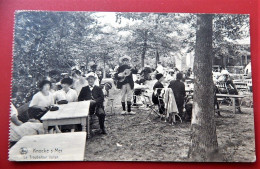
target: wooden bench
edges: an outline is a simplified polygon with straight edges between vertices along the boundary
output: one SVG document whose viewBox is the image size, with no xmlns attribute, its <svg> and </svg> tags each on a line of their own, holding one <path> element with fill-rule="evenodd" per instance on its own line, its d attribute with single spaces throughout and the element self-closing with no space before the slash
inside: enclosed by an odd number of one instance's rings
<svg viewBox="0 0 260 169">
<path fill-rule="evenodd" d="M 224 94 L 216 94 L 217 98 L 230 98 L 232 101 L 233 112 L 236 113 L 236 108 L 239 107 L 240 107 L 240 105 L 238 106 L 235 105 L 235 99 L 239 99 L 244 98 L 244 95 L 238 95 Z"/>
<path fill-rule="evenodd" d="M 235 105 L 235 99 L 239 99 L 244 98 L 244 95 L 238 95 L 224 94 L 216 94 L 217 98 L 230 98 L 232 101 L 233 112 L 236 113 L 236 108 L 239 107 L 240 107 L 240 105 L 238 106 Z M 190 96 L 193 97 L 193 93 L 191 93 L 186 96 Z"/>
</svg>

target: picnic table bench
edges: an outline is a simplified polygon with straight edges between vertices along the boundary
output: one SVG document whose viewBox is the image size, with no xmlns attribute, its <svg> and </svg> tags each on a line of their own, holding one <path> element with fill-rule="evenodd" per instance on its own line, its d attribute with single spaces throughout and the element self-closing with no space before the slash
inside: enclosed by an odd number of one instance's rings
<svg viewBox="0 0 260 169">
<path fill-rule="evenodd" d="M 240 105 L 238 106 L 235 105 L 235 99 L 239 99 L 244 98 L 244 95 L 238 95 L 224 94 L 216 94 L 217 98 L 230 98 L 232 101 L 233 113 L 236 113 L 236 107 L 240 107 Z"/>
<path fill-rule="evenodd" d="M 233 112 L 234 113 L 236 113 L 236 107 L 239 107 L 235 105 L 235 99 L 239 99 L 244 98 L 244 95 L 238 95 L 224 94 L 216 94 L 217 98 L 230 98 L 232 102 Z M 186 96 L 190 96 L 193 97 L 193 93 L 191 93 Z M 240 108 L 240 105 L 239 106 Z"/>
<path fill-rule="evenodd" d="M 10 148 L 9 153 L 9 160 L 12 161 L 83 161 L 84 159 L 85 148 L 86 140 L 86 132 L 75 132 L 73 133 L 65 133 L 49 134 L 26 136 L 22 137 L 14 146 Z"/>
<path fill-rule="evenodd" d="M 59 105 L 58 104 L 59 110 L 55 111 L 48 111 L 41 119 L 43 123 L 44 130 L 47 135 L 48 131 L 48 127 L 50 126 L 61 125 L 80 124 L 81 124 L 82 128 L 82 131 L 86 131 L 87 128 L 87 134 L 89 138 L 90 129 L 89 118 L 89 111 L 90 101 L 82 101 L 80 102 L 71 102 L 67 104 Z"/>
</svg>

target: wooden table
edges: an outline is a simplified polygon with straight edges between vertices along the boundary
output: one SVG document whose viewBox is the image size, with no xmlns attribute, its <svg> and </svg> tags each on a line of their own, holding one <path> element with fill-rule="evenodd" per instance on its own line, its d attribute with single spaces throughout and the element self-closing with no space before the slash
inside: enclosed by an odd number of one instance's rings
<svg viewBox="0 0 260 169">
<path fill-rule="evenodd" d="M 82 131 L 86 131 L 86 127 L 88 129 L 87 133 L 89 137 L 90 130 L 89 117 L 89 111 L 90 101 L 82 101 L 80 102 L 71 102 L 67 104 L 59 105 L 58 104 L 59 110 L 55 111 L 48 111 L 41 119 L 43 123 L 44 130 L 47 135 L 48 131 L 48 127 L 50 126 L 61 125 L 80 124 L 81 124 L 82 128 Z"/>
<path fill-rule="evenodd" d="M 236 110 L 235 99 L 239 99 L 244 98 L 244 95 L 238 95 L 224 94 L 216 94 L 217 98 L 226 98 L 227 97 L 231 99 L 232 101 L 233 112 L 236 113 Z"/>
<path fill-rule="evenodd" d="M 84 159 L 85 148 L 86 140 L 86 132 L 75 132 L 73 133 L 59 133 L 55 134 L 26 136 L 22 137 L 9 151 L 9 160 L 12 161 L 83 161 Z"/>
<path fill-rule="evenodd" d="M 232 105 L 234 114 L 235 112 L 236 114 L 236 110 L 235 99 L 239 99 L 244 98 L 244 95 L 238 95 L 224 94 L 216 94 L 217 98 L 230 98 L 231 99 L 233 104 Z M 193 93 L 191 93 L 189 94 L 186 95 L 189 96 L 193 97 Z"/>
</svg>

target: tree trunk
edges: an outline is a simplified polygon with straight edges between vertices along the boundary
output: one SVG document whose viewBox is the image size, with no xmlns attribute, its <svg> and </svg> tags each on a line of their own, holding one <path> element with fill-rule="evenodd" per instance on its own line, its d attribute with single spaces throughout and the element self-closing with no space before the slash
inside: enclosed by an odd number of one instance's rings
<svg viewBox="0 0 260 169">
<path fill-rule="evenodd" d="M 85 71 L 88 71 L 89 57 L 90 56 L 86 56 L 86 64 L 84 72 L 83 71 L 84 74 L 88 72 Z"/>
<path fill-rule="evenodd" d="M 218 145 L 216 131 L 216 127 L 214 117 L 214 89 L 212 75 L 212 18 L 213 16 L 209 14 L 198 14 L 197 17 L 196 45 L 195 49 L 194 78 L 195 80 L 194 85 L 193 110 L 191 125 L 191 144 L 188 156 L 192 161 L 219 161 L 218 156 Z"/>
<path fill-rule="evenodd" d="M 148 30 L 145 30 L 144 35 L 144 40 L 143 49 L 141 57 L 141 65 L 143 69 L 144 66 L 144 61 L 147 48 L 147 40 Z"/>
<path fill-rule="evenodd" d="M 104 60 L 103 65 L 103 78 L 106 78 L 106 68 L 105 70 L 106 66 L 106 57 L 104 56 L 103 62 Z"/>
<path fill-rule="evenodd" d="M 227 62 L 227 58 L 224 54 L 223 59 L 223 68 L 225 68 L 226 70 Z"/>
<path fill-rule="evenodd" d="M 156 52 L 156 67 L 157 69 L 157 65 L 159 61 L 159 53 L 157 49 Z"/>
</svg>

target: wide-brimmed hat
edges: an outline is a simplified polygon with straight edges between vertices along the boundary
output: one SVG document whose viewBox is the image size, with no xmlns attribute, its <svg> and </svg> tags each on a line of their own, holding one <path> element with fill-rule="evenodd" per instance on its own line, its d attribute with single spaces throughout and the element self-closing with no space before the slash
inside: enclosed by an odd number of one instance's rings
<svg viewBox="0 0 260 169">
<path fill-rule="evenodd" d="M 88 65 L 89 65 L 89 67 L 97 66 L 97 64 L 95 62 L 91 61 L 90 61 Z"/>
<path fill-rule="evenodd" d="M 72 85 L 73 81 L 73 79 L 69 78 L 64 78 L 61 80 L 61 84 L 65 84 Z"/>
<path fill-rule="evenodd" d="M 86 75 L 86 79 L 90 78 L 88 77 L 94 77 L 92 78 L 96 79 L 96 76 L 94 72 L 91 72 Z"/>
<path fill-rule="evenodd" d="M 226 70 L 222 70 L 221 73 L 223 75 L 229 75 L 229 72 Z"/>
<path fill-rule="evenodd" d="M 169 69 L 169 72 L 175 72 L 175 70 L 173 69 Z"/>
<path fill-rule="evenodd" d="M 131 58 L 132 57 L 126 56 L 122 56 L 124 57 L 119 58 L 119 62 L 121 62 L 125 59 L 129 60 L 130 62 Z"/>
</svg>

